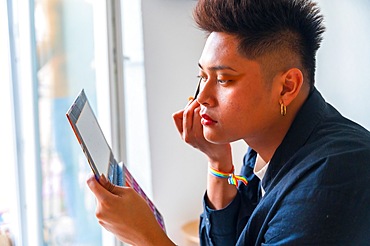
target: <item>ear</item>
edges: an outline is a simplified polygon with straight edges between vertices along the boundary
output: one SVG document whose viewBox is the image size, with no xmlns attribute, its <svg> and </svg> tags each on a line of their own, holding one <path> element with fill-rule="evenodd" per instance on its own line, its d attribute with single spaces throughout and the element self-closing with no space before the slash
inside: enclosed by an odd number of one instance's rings
<svg viewBox="0 0 370 246">
<path fill-rule="evenodd" d="M 280 95 L 281 95 L 279 103 L 283 103 L 286 107 L 287 106 L 297 97 L 299 93 L 302 89 L 304 79 L 303 74 L 300 69 L 296 68 L 292 68 L 285 72 L 282 77 L 283 79 L 282 83 L 282 87 Z"/>
</svg>

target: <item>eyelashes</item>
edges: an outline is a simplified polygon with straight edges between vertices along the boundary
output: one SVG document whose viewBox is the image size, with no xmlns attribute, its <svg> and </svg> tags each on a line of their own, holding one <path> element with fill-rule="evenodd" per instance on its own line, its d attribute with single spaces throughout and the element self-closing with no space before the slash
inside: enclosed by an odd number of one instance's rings
<svg viewBox="0 0 370 246">
<path fill-rule="evenodd" d="M 200 75 L 198 75 L 197 78 L 199 79 L 199 83 L 197 84 L 200 84 L 200 82 L 207 82 L 208 78 L 204 76 Z M 231 80 L 227 80 L 217 79 L 217 83 L 221 84 L 225 84 L 229 82 L 231 82 Z"/>
</svg>

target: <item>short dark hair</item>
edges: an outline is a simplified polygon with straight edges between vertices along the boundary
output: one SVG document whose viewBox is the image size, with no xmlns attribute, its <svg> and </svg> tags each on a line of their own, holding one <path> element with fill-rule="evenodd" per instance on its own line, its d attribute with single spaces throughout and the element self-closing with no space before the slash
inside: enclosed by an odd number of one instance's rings
<svg viewBox="0 0 370 246">
<path fill-rule="evenodd" d="M 240 42 L 238 51 L 249 59 L 256 59 L 267 53 L 278 50 L 287 50 L 298 56 L 304 71 L 303 71 L 309 82 L 310 87 L 313 88 L 314 82 L 316 63 L 316 53 L 320 46 L 322 39 L 322 35 L 325 30 L 323 23 L 323 17 L 317 4 L 309 0 L 199 0 L 194 10 L 193 15 L 195 21 L 199 28 L 205 31 L 209 34 L 212 32 L 224 32 L 236 36 Z"/>
</svg>

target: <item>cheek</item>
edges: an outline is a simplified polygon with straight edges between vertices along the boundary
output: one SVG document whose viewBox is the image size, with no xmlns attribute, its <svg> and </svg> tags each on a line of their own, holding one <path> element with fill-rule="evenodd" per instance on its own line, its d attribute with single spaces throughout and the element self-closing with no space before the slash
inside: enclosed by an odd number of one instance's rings
<svg viewBox="0 0 370 246">
<path fill-rule="evenodd" d="M 231 114 L 235 116 L 233 117 L 238 117 L 242 114 L 248 113 L 250 105 L 253 105 L 253 102 L 251 102 L 250 98 L 247 94 L 238 92 L 239 91 L 234 91 L 227 94 L 225 94 L 221 96 L 219 101 L 222 106 L 223 114 L 229 115 Z"/>
<path fill-rule="evenodd" d="M 240 100 L 241 96 L 239 95 L 237 96 L 238 100 L 226 101 L 224 105 L 224 107 L 222 107 L 222 122 L 226 128 L 233 131 L 236 129 L 242 130 L 243 125 L 248 122 L 248 119 L 250 114 L 250 110 L 248 102 L 244 100 Z"/>
<path fill-rule="evenodd" d="M 253 94 L 245 92 L 246 93 L 235 93 L 228 95 L 230 97 L 224 97 L 223 100 L 222 115 L 223 121 L 229 129 L 233 129 L 233 131 L 242 132 L 251 127 L 253 128 L 258 126 L 261 122 L 265 116 L 265 114 L 268 114 L 267 110 L 268 104 L 265 100 L 266 100 L 261 93 L 255 93 Z M 227 98 L 232 100 L 227 100 Z"/>
<path fill-rule="evenodd" d="M 243 112 L 241 111 L 242 107 L 242 106 L 238 100 L 236 100 L 237 97 L 231 93 L 227 94 L 229 95 L 223 95 L 223 96 L 219 98 L 219 106 L 220 112 L 219 110 L 220 116 L 221 118 L 224 123 L 232 121 L 235 117 L 239 117 L 239 115 Z"/>
</svg>

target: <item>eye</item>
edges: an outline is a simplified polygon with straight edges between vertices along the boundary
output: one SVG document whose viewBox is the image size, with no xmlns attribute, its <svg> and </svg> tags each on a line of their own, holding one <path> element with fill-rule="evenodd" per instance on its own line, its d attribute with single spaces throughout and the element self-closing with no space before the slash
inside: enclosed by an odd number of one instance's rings
<svg viewBox="0 0 370 246">
<path fill-rule="evenodd" d="M 225 84 L 231 81 L 229 80 L 223 80 L 219 79 L 216 81 L 220 84 Z"/>
</svg>

